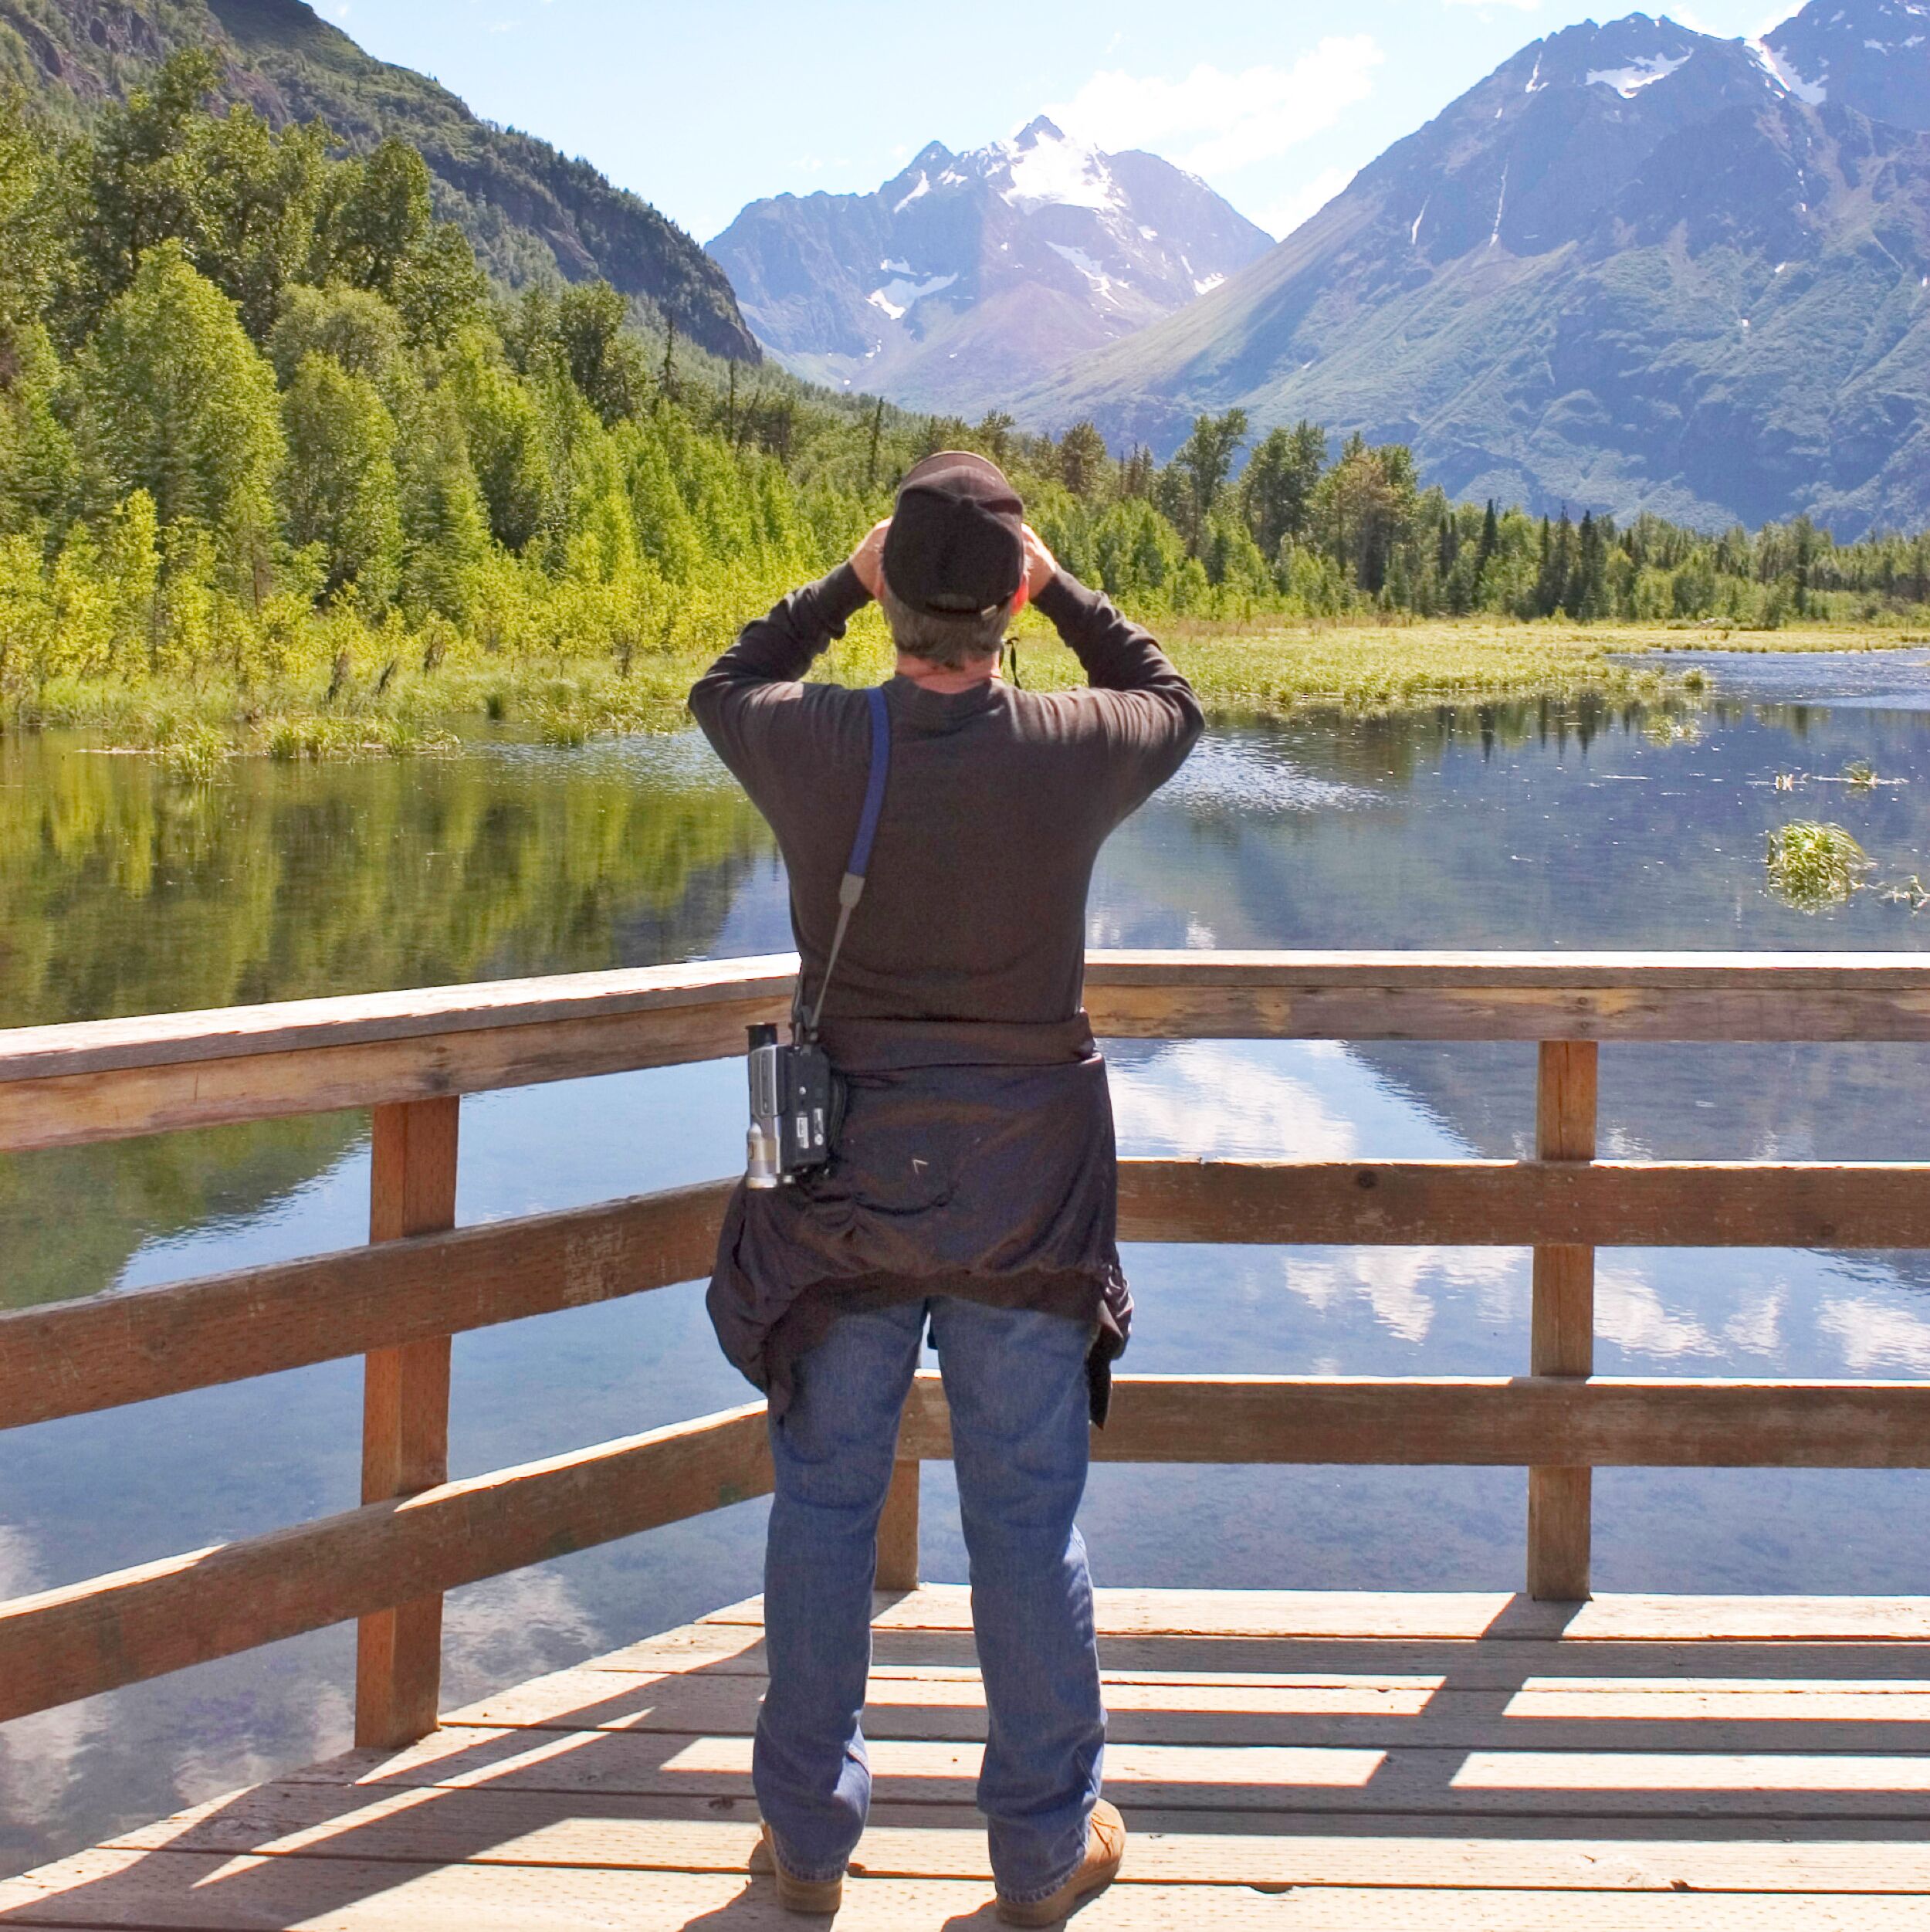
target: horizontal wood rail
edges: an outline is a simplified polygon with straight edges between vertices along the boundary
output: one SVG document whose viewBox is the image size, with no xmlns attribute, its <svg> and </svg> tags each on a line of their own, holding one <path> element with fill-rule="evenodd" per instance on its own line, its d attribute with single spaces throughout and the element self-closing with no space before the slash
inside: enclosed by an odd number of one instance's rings
<svg viewBox="0 0 1930 1932">
<path fill-rule="evenodd" d="M 771 1479 L 764 1405 L 757 1404 L 357 1509 L 252 1539 L 209 1547 L 0 1605 L 0 1721 L 256 1647 L 767 1493 Z"/>
<path fill-rule="evenodd" d="M 120 1406 L 648 1291 L 708 1274 L 730 1182 L 720 1183 L 353 1249 L 171 1285 L 95 1296 L 0 1315 L 0 1428 Z"/>
<path fill-rule="evenodd" d="M 367 1742 L 398 1743 L 434 1722 L 441 1592 L 764 1492 L 770 1481 L 762 1409 L 756 1405 L 479 1478 L 445 1481 L 448 1337 L 459 1331 L 661 1288 L 707 1273 L 728 1182 L 446 1232 L 452 1210 L 459 1095 L 734 1055 L 748 1024 L 782 1015 L 795 961 L 779 957 L 0 1032 L 0 1153 L 353 1107 L 378 1110 L 371 1247 L 178 1284 L 0 1315 L 0 1428 L 44 1421 L 353 1355 L 367 1358 L 362 1508 L 0 1605 L 0 1720 L 336 1622 L 363 1620 L 358 1727 Z M 1593 1249 L 1610 1246 L 1930 1248 L 1930 1164 L 1595 1161 L 1596 1042 L 1930 1040 L 1930 955 L 1097 953 L 1088 964 L 1087 1006 L 1100 1036 L 1538 1041 L 1540 1049 L 1535 1161 L 1121 1163 L 1120 1234 L 1129 1241 L 1522 1246 L 1536 1251 L 1531 1375 L 1509 1380 L 1123 1377 L 1098 1456 L 1122 1462 L 1522 1465 L 1530 1469 L 1529 1588 L 1557 1598 L 1587 1594 L 1592 1469 L 1619 1466 L 1930 1467 L 1930 1383 L 1616 1380 L 1592 1376 Z M 916 1581 L 918 1463 L 950 1452 L 942 1391 L 922 1378 L 909 1407 L 879 1545 L 882 1583 Z"/>
<path fill-rule="evenodd" d="M 1386 1466 L 1898 1469 L 1930 1467 L 1930 1382 L 1542 1378 L 1475 1378 L 1124 1376 L 1116 1378 L 1112 1415 L 1092 1442 L 1094 1459 L 1112 1462 Z M 949 1459 L 951 1443 L 943 1390 L 936 1374 L 920 1373 L 898 1452 L 902 1459 Z"/>
<path fill-rule="evenodd" d="M 243 1541 L 201 1550 L 0 1605 L 0 1721 L 259 1646 L 767 1493 L 771 1478 L 763 1405 L 755 1404 L 629 1439 L 455 1483 Z M 1894 1469 L 1930 1467 L 1930 1383 L 1742 1380 L 1120 1376 L 1108 1426 L 1093 1439 L 1095 1459 L 1123 1463 L 1755 1467 Z M 899 1442 L 900 1463 L 950 1459 L 950 1419 L 938 1375 L 917 1376 Z"/>
<path fill-rule="evenodd" d="M 161 1131 L 499 1089 L 727 1056 L 741 1049 L 744 1025 L 782 1017 L 796 961 L 789 955 L 0 1032 L 0 1151 L 87 1144 Z M 1930 1041 L 1930 959 L 1921 955 L 1572 954 L 1217 953 L 1095 952 L 1087 967 L 1086 1005 L 1101 1037 L 1317 1038 L 1352 1040 Z"/>
<path fill-rule="evenodd" d="M 722 1181 L 611 1202 L 0 1315 L 0 1429 L 102 1410 L 659 1289 L 707 1275 L 731 1181 Z M 1599 1246 L 1930 1249 L 1930 1164 L 1561 1163 L 1488 1161 L 1215 1162 L 1129 1158 L 1120 1162 L 1120 1235 L 1127 1241 L 1170 1243 L 1523 1246 L 1548 1240 Z"/>
</svg>

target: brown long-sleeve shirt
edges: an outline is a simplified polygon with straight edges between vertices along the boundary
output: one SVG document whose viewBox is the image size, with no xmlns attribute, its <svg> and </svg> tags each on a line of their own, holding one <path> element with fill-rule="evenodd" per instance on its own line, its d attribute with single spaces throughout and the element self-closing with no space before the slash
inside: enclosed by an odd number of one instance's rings
<svg viewBox="0 0 1930 1932">
<path fill-rule="evenodd" d="M 936 695 L 900 676 L 885 686 L 892 730 L 891 776 L 865 895 L 852 921 L 824 1009 L 835 1059 L 841 1021 L 1064 1027 L 1080 1016 L 1087 897 L 1094 863 L 1107 836 L 1178 769 L 1201 730 L 1203 714 L 1190 686 L 1146 631 L 1062 571 L 1037 601 L 1086 669 L 1090 689 L 1045 694 L 994 681 L 956 696 Z M 820 985 L 868 770 L 870 720 L 862 691 L 797 682 L 868 595 L 846 565 L 753 622 L 691 693 L 696 719 L 774 829 L 791 879 L 794 927 L 812 998 Z"/>
<path fill-rule="evenodd" d="M 825 1002 L 823 1039 L 850 1093 L 831 1165 L 793 1186 L 733 1198 L 707 1304 L 727 1354 L 782 1412 L 794 1359 L 814 1344 L 838 1310 L 945 1293 L 1063 1313 L 1093 1324 L 1094 1416 L 1103 1419 L 1108 1364 L 1124 1344 L 1132 1305 L 1116 1256 L 1114 1149 L 1105 1073 L 1081 1006 L 1086 905 L 1092 866 L 1107 836 L 1180 767 L 1203 726 L 1195 696 L 1149 633 L 1062 571 L 1037 601 L 1087 669 L 1089 689 L 1041 694 L 995 682 L 944 697 L 897 676 L 885 687 L 892 736 L 890 777 L 867 881 Z M 863 692 L 798 680 L 867 596 L 848 565 L 791 595 L 747 629 L 692 692 L 698 723 L 774 828 L 791 876 L 793 920 L 809 999 L 819 991 L 870 765 L 870 714 Z"/>
</svg>

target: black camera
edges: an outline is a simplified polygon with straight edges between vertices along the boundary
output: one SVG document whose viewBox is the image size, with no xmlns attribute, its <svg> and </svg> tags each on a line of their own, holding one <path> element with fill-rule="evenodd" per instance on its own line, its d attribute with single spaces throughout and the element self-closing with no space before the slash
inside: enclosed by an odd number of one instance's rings
<svg viewBox="0 0 1930 1932">
<path fill-rule="evenodd" d="M 821 1168 L 829 1162 L 835 1127 L 836 1081 L 828 1055 L 818 1045 L 780 1045 L 777 1026 L 766 1023 L 749 1028 L 748 1062 L 750 1122 L 748 1134 L 747 1182 L 752 1189 L 770 1189 L 794 1182 L 800 1174 Z"/>
</svg>

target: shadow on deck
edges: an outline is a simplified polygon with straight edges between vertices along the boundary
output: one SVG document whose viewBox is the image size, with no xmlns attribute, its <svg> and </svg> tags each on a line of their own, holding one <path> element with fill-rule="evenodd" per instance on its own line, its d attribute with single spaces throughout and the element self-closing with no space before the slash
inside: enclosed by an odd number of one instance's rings
<svg viewBox="0 0 1930 1932">
<path fill-rule="evenodd" d="M 1546 1928 L 1922 1927 L 1930 1913 L 1930 1599 L 1605 1598 L 1566 1607 L 1503 1595 L 1102 1591 L 1102 1650 L 1111 1717 L 1107 1785 L 1133 1830 L 1122 1883 L 1076 1915 L 1078 1927 Z M 756 1602 L 454 1712 L 422 1743 L 394 1754 L 361 1751 L 183 1814 L 0 1887 L 0 1926 L 491 1932 L 506 1927 L 760 1928 L 799 1924 L 746 1866 L 757 1834 L 749 1752 L 764 1670 Z M 852 1932 L 991 1926 L 990 1871 L 972 1794 L 984 1719 L 963 1590 L 940 1585 L 879 1598 L 868 1730 L 876 1781 L 873 1816 L 838 1924 Z"/>
</svg>

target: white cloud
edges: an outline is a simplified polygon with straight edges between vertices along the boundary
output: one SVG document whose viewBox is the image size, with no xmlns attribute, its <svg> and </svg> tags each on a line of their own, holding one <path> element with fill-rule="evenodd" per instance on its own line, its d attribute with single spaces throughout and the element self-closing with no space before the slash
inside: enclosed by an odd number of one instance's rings
<svg viewBox="0 0 1930 1932">
<path fill-rule="evenodd" d="M 1881 1369 L 1901 1369 L 1921 1375 L 1930 1369 L 1930 1324 L 1904 1310 L 1884 1306 L 1872 1299 L 1862 1298 L 1825 1301 L 1817 1316 L 1817 1327 L 1835 1340 L 1851 1373 L 1866 1375 Z"/>
<path fill-rule="evenodd" d="M 1472 5 L 1486 8 L 1498 5 L 1510 7 L 1522 12 L 1536 11 L 1539 7 L 1541 0 L 1444 0 L 1444 4 L 1450 5 Z"/>
<path fill-rule="evenodd" d="M 1098 72 L 1069 100 L 1046 110 L 1058 124 L 1103 150 L 1152 147 L 1194 173 L 1210 176 L 1273 158 L 1336 124 L 1343 113 L 1371 92 L 1371 73 L 1386 57 L 1371 36 L 1329 36 L 1286 67 L 1261 64 L 1232 73 L 1204 64 L 1183 79 L 1134 76 L 1117 69 Z"/>
<path fill-rule="evenodd" d="M 1254 217 L 1259 225 L 1278 239 L 1285 239 L 1346 188 L 1353 177 L 1349 171 L 1336 166 L 1323 169 L 1285 198 Z"/>
</svg>

